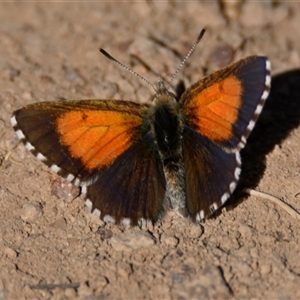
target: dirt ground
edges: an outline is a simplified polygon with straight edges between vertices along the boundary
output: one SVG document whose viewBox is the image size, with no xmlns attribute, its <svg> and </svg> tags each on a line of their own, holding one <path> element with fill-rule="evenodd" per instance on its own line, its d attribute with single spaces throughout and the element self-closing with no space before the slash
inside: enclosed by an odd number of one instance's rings
<svg viewBox="0 0 300 300">
<path fill-rule="evenodd" d="M 300 3 L 286 1 L 227 2 L 221 1 L 159 2 L 155 1 L 63 3 L 0 3 L 0 204 L 0 299 L 251 299 L 300 299 L 300 222 L 278 206 L 263 198 L 243 195 L 240 190 L 250 187 L 278 196 L 300 213 L 300 150 Z M 147 229 L 133 228 L 105 224 L 87 211 L 77 190 L 52 173 L 19 143 L 10 125 L 10 115 L 15 109 L 33 102 L 62 99 L 126 99 L 145 103 L 154 91 L 136 77 L 118 67 L 98 52 L 100 46 L 155 84 L 159 76 L 171 76 L 203 26 L 207 28 L 207 33 L 179 76 L 187 85 L 229 63 L 250 55 L 267 55 L 272 63 L 272 84 L 271 95 L 243 153 L 243 169 L 239 188 L 227 205 L 217 216 L 197 225 L 171 212 L 160 222 Z"/>
</svg>

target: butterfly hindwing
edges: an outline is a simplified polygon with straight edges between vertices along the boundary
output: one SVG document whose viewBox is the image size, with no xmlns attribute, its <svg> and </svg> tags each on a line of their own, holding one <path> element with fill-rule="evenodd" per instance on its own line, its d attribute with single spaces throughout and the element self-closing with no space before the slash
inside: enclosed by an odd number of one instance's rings
<svg viewBox="0 0 300 300">
<path fill-rule="evenodd" d="M 183 137 L 183 156 L 186 172 L 185 176 L 186 188 L 186 198 L 188 210 L 194 219 L 200 220 L 211 214 L 225 202 L 234 190 L 239 179 L 241 162 L 239 151 L 245 146 L 247 138 L 253 128 L 267 98 L 270 87 L 270 62 L 264 57 L 249 57 L 240 61 L 210 75 L 193 85 L 184 92 L 180 100 L 186 127 Z"/>
<path fill-rule="evenodd" d="M 106 221 L 129 224 L 134 225 L 143 220 L 148 221 L 156 221 L 162 209 L 166 186 L 162 165 L 158 152 L 151 149 L 145 141 L 139 140 L 121 155 L 116 160 L 112 165 L 107 168 L 100 170 L 97 174 L 96 181 L 87 187 L 87 199 L 92 203 L 92 209 L 97 209 L 93 212 Z"/>
<path fill-rule="evenodd" d="M 186 202 L 188 211 L 193 220 L 199 221 L 210 215 L 223 205 L 235 188 L 238 181 L 241 169 L 240 154 L 236 152 L 229 153 L 222 150 L 217 144 L 213 143 L 207 138 L 199 134 L 195 131 L 191 129 L 187 129 L 184 136 L 183 143 L 183 155 L 185 170 L 186 194 Z"/>
</svg>

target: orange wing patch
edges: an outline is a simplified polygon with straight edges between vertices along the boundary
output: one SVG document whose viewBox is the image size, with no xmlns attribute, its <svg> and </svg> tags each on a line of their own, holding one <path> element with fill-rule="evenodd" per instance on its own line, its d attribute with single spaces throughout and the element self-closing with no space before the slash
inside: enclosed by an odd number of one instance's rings
<svg viewBox="0 0 300 300">
<path fill-rule="evenodd" d="M 112 111 L 94 111 L 69 111 L 59 117 L 56 122 L 57 131 L 60 136 L 61 143 L 68 148 L 72 157 L 80 159 L 86 168 L 91 169 L 99 169 L 109 164 L 121 154 L 130 147 L 131 143 L 132 134 L 130 134 L 132 129 L 141 124 L 142 120 L 140 117 L 122 112 Z"/>
<path fill-rule="evenodd" d="M 187 107 L 187 112 L 195 119 L 196 117 L 196 125 L 198 126 L 198 130 L 204 135 L 209 138 L 216 141 L 223 141 L 230 138 L 233 133 L 232 129 L 233 125 L 238 119 L 238 111 L 241 105 L 241 98 L 243 90 L 241 83 L 236 77 L 231 76 L 208 87 L 191 100 Z"/>
</svg>

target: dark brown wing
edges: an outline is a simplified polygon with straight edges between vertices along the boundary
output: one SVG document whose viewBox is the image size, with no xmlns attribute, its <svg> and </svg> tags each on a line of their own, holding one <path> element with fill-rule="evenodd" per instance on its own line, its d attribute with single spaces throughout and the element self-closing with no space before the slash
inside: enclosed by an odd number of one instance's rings
<svg viewBox="0 0 300 300">
<path fill-rule="evenodd" d="M 268 95 L 270 87 L 270 62 L 264 57 L 249 57 L 218 71 L 193 85 L 183 94 L 179 102 L 181 106 L 186 127 L 183 139 L 183 153 L 186 172 L 185 178 L 186 182 L 187 206 L 192 217 L 199 221 L 209 215 L 224 204 L 234 190 L 238 182 L 241 169 L 240 155 L 239 151 L 246 145 L 246 140 L 253 128 Z"/>
<path fill-rule="evenodd" d="M 200 135 L 192 129 L 187 129 L 184 135 L 183 154 L 186 176 L 186 198 L 188 211 L 193 219 L 199 221 L 212 214 L 220 207 L 224 204 L 236 187 L 239 177 L 241 169 L 240 156 L 239 152 L 234 153 L 229 153 L 225 151 L 206 137 Z"/>
<path fill-rule="evenodd" d="M 142 140 L 147 133 L 142 131 L 141 126 L 148 106 L 125 101 L 89 100 L 82 101 L 64 101 L 37 103 L 29 105 L 14 112 L 11 121 L 17 135 L 24 143 L 27 149 L 31 151 L 35 156 L 46 164 L 55 172 L 66 178 L 70 181 L 87 189 L 87 196 L 94 210 L 104 218 L 107 214 L 119 222 L 123 218 L 130 218 L 134 224 L 141 218 L 153 220 L 157 218 L 164 198 L 165 188 L 165 181 L 161 163 L 158 153 L 151 144 L 152 141 Z"/>
<path fill-rule="evenodd" d="M 106 221 L 128 223 L 128 219 L 131 225 L 135 225 L 143 220 L 156 221 L 162 211 L 162 207 L 166 186 L 161 160 L 157 152 L 150 149 L 146 142 L 140 140 L 134 144 L 120 156 L 118 157 L 112 165 L 99 171 L 95 178 L 95 182 L 87 187 L 87 197 L 91 202 L 92 206 L 91 209 L 103 219 Z"/>
<path fill-rule="evenodd" d="M 259 115 L 262 110 L 265 101 L 269 93 L 271 77 L 270 76 L 270 62 L 264 57 L 252 56 L 239 61 L 206 77 L 189 88 L 185 92 L 181 97 L 180 101 L 184 114 L 188 126 L 208 138 L 224 147 L 234 150 L 239 150 L 244 147 L 247 138 L 252 130 Z"/>
<path fill-rule="evenodd" d="M 32 104 L 15 111 L 11 119 L 14 128 L 18 136 L 24 143 L 27 148 L 36 156 L 60 175 L 69 179 L 75 183 L 88 180 L 98 170 L 109 165 L 120 155 L 132 145 L 139 137 L 139 128 L 142 122 L 144 111 L 149 107 L 125 101 L 85 100 L 83 101 L 67 101 L 45 102 Z"/>
</svg>

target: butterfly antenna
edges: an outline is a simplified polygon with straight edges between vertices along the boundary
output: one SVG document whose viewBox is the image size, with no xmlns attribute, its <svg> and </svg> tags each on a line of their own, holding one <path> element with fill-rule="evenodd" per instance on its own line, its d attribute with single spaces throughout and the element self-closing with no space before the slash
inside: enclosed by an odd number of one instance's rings
<svg viewBox="0 0 300 300">
<path fill-rule="evenodd" d="M 206 30 L 204 27 L 199 34 L 196 40 L 187 54 L 180 64 L 177 69 L 173 75 L 171 79 L 168 83 L 170 89 L 172 83 L 176 77 L 179 72 L 182 68 L 188 59 L 194 51 L 196 47 L 202 38 Z"/>
<path fill-rule="evenodd" d="M 105 51 L 104 49 L 100 48 L 100 52 L 106 57 L 115 63 L 136 76 L 145 82 L 154 89 L 155 92 L 157 92 L 157 89 L 146 79 L 142 76 L 125 65 L 119 61 L 117 60 Z"/>
</svg>

